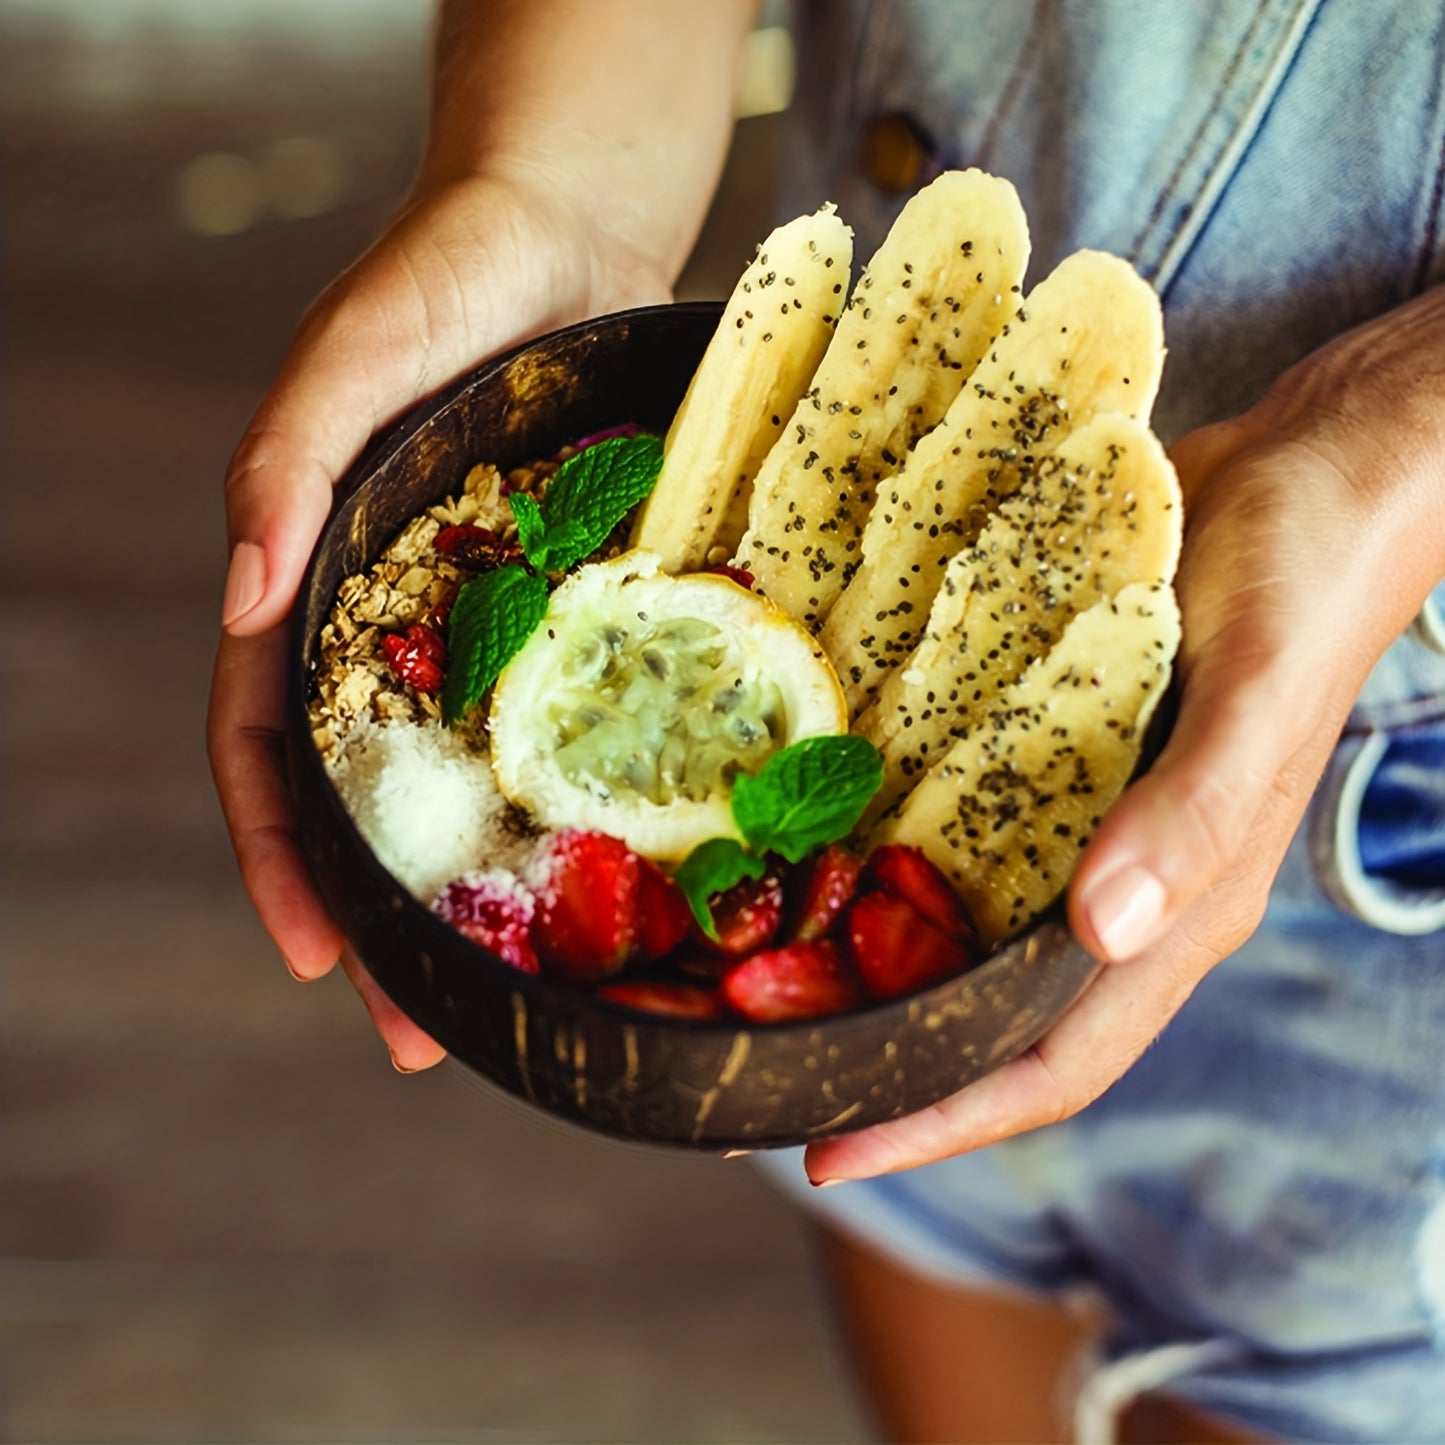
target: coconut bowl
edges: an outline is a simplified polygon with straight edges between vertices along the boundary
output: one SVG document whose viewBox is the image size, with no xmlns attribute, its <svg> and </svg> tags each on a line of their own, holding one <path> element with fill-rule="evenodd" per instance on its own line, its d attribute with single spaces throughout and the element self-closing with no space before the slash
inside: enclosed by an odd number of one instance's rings
<svg viewBox="0 0 1445 1445">
<path fill-rule="evenodd" d="M 372 444 L 336 490 L 334 509 L 306 574 L 291 625 L 287 730 L 291 779 L 301 839 L 317 888 L 358 956 L 396 1005 L 463 1064 L 541 1109 L 612 1136 L 712 1151 L 793 1145 L 894 1119 L 937 1101 L 1024 1052 L 1067 1010 L 1087 987 L 1098 965 L 1070 934 L 1060 906 L 973 970 L 916 994 L 843 1015 L 780 1025 L 685 1020 L 632 1012 L 564 979 L 523 974 L 440 921 L 384 869 L 352 823 L 311 741 L 306 711 L 321 631 L 342 578 L 369 566 L 412 515 L 458 489 L 471 465 L 487 459 L 505 471 L 595 431 L 626 422 L 665 432 L 722 312 L 715 304 L 681 304 L 620 313 L 554 333 L 483 365 L 411 413 Z"/>
</svg>

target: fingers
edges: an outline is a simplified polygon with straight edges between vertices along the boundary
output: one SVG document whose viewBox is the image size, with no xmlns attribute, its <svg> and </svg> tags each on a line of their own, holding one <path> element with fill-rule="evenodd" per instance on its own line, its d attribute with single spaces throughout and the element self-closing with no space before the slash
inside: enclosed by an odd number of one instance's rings
<svg viewBox="0 0 1445 1445">
<path fill-rule="evenodd" d="M 397 1008 L 348 947 L 342 956 L 343 969 L 360 997 L 377 1031 L 390 1052 L 393 1065 L 400 1073 L 412 1073 L 435 1066 L 446 1057 L 445 1051 Z"/>
<path fill-rule="evenodd" d="M 284 630 L 277 628 L 257 638 L 222 637 L 213 678 L 209 747 L 213 772 L 242 876 L 264 925 L 281 951 L 290 972 L 302 982 L 320 978 L 340 959 L 400 1072 L 429 1068 L 446 1056 L 443 1050 L 396 1008 L 343 943 L 343 937 L 315 893 L 295 835 L 285 774 L 282 716 Z"/>
<path fill-rule="evenodd" d="M 953 1096 L 923 1111 L 875 1128 L 810 1145 L 805 1155 L 805 1170 L 816 1185 L 907 1169 L 962 1153 L 1071 1117 L 1104 1092 L 1148 1047 L 1185 1000 L 1209 963 L 1182 933 L 1136 969 L 1103 971 L 1074 1007 L 1033 1049 Z"/>
<path fill-rule="evenodd" d="M 222 637 L 213 675 L 207 745 L 215 781 L 242 876 L 262 920 L 294 976 L 308 981 L 329 972 L 339 956 L 343 938 L 313 889 L 295 833 L 285 771 L 283 719 L 285 635 L 279 628 L 256 638 Z"/>
</svg>

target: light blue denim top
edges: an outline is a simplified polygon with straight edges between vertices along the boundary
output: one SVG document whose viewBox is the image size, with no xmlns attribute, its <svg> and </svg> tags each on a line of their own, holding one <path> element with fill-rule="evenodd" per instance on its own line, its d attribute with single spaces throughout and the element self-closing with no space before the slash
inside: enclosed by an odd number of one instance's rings
<svg viewBox="0 0 1445 1445">
<path fill-rule="evenodd" d="M 1395 307 L 1445 277 L 1445 5 L 1435 0 L 803 0 L 796 6 L 800 92 L 785 161 L 784 212 L 832 198 L 856 233 L 856 255 L 870 255 L 907 197 L 876 189 L 858 165 L 862 133 L 880 115 L 903 114 L 931 141 L 932 169 L 976 165 L 1012 180 L 1029 216 L 1033 245 L 1029 285 L 1075 248 L 1100 248 L 1128 258 L 1162 295 L 1169 357 L 1153 423 L 1166 444 L 1196 426 L 1250 407 L 1289 365 L 1343 330 Z M 1445 716 L 1445 587 L 1442 583 L 1425 617 L 1380 660 L 1355 707 L 1345 741 Z M 1445 731 L 1424 753 L 1445 770 Z"/>
</svg>

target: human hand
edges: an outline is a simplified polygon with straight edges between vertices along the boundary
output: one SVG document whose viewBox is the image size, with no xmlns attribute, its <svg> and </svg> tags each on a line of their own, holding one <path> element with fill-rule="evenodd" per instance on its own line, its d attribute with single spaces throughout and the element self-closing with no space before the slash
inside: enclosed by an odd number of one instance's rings
<svg viewBox="0 0 1445 1445">
<path fill-rule="evenodd" d="M 295 978 L 311 981 L 329 972 L 342 955 L 343 937 L 313 889 L 297 843 L 285 770 L 283 725 L 285 622 L 331 503 L 332 488 L 373 433 L 464 370 L 516 342 L 595 313 L 670 299 L 662 265 L 608 235 L 566 200 L 569 188 L 525 173 L 454 180 L 415 200 L 369 252 L 323 294 L 304 319 L 275 383 L 262 401 L 231 462 L 225 486 L 231 554 L 207 728 L 211 764 L 242 876 L 260 915 Z M 393 1006 L 352 955 L 342 961 L 399 1069 L 409 1072 L 439 1062 L 444 1052 Z"/>
<path fill-rule="evenodd" d="M 1172 452 L 1186 496 L 1186 537 L 1178 584 L 1184 629 L 1178 668 L 1182 689 L 1179 721 L 1159 761 L 1117 802 L 1086 851 L 1068 893 L 1074 933 L 1108 966 L 1066 1016 L 1026 1054 L 935 1106 L 895 1122 L 809 1146 L 804 1164 L 813 1183 L 868 1177 L 950 1157 L 1076 1114 L 1116 1081 L 1159 1034 L 1209 969 L 1248 939 L 1260 921 L 1273 880 L 1352 703 L 1373 664 L 1408 623 L 1445 570 L 1445 294 L 1443 288 L 1339 338 L 1292 368 L 1249 414 L 1184 437 Z"/>
</svg>

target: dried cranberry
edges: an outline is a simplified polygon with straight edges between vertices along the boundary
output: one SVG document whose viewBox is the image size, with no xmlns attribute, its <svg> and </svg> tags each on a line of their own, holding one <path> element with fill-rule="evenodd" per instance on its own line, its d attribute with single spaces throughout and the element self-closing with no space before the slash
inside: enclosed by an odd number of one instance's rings
<svg viewBox="0 0 1445 1445">
<path fill-rule="evenodd" d="M 494 531 L 470 524 L 444 526 L 433 541 L 434 549 L 449 560 L 461 566 L 476 570 L 492 570 L 521 557 L 521 548 L 514 542 L 508 541 Z"/>
<path fill-rule="evenodd" d="M 439 689 L 443 680 L 446 652 L 445 642 L 434 629 L 424 624 L 411 624 L 403 634 L 392 633 L 383 637 L 381 645 L 391 667 L 398 678 L 420 692 L 433 693 Z"/>
<path fill-rule="evenodd" d="M 754 574 L 747 569 L 728 565 L 717 565 L 705 569 L 710 573 L 725 577 L 748 590 L 752 590 L 755 582 Z"/>
</svg>

